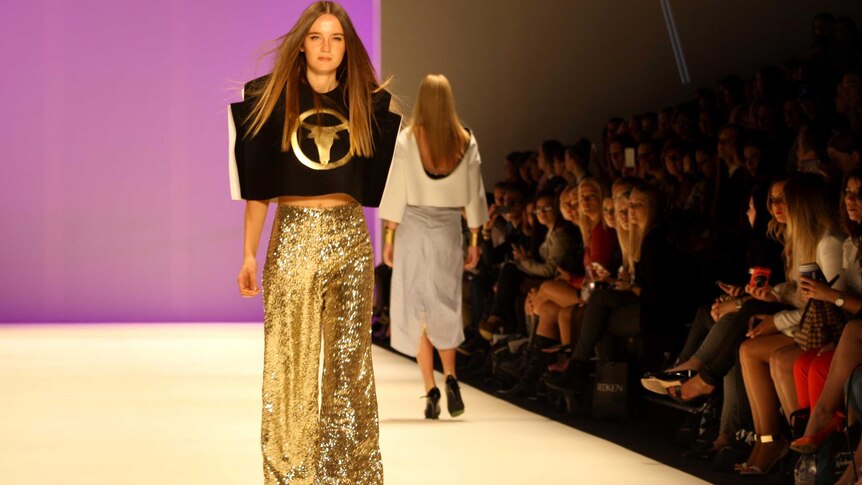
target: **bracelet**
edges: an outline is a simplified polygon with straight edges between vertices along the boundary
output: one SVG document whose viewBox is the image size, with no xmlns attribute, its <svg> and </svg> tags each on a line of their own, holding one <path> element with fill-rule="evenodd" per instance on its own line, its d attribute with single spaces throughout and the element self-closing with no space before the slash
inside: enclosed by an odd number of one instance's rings
<svg viewBox="0 0 862 485">
<path fill-rule="evenodd" d="M 387 244 L 394 244 L 395 229 L 394 229 L 390 227 L 386 227 L 384 233 L 384 243 Z"/>
<path fill-rule="evenodd" d="M 469 245 L 472 247 L 477 247 L 479 243 L 479 233 L 477 232 L 471 232 Z"/>
</svg>

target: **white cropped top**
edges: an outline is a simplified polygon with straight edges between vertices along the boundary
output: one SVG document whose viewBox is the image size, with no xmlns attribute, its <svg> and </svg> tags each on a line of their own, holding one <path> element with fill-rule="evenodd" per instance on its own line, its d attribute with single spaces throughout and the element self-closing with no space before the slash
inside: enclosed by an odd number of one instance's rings
<svg viewBox="0 0 862 485">
<path fill-rule="evenodd" d="M 464 207 L 468 226 L 472 228 L 481 227 L 489 218 L 485 191 L 480 170 L 481 162 L 476 139 L 472 134 L 465 154 L 453 172 L 442 178 L 432 178 L 426 172 L 423 166 L 417 142 L 409 127 L 401 131 L 396 142 L 395 150 L 386 185 L 379 207 L 380 218 L 400 224 L 407 205 L 431 207 Z"/>
</svg>

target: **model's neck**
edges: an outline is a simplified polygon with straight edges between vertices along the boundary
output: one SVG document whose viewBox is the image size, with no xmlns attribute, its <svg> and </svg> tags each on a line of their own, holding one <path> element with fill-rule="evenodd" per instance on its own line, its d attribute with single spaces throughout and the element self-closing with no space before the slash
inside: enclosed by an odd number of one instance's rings
<svg viewBox="0 0 862 485">
<path fill-rule="evenodd" d="M 324 74 L 318 73 L 308 70 L 306 76 L 310 86 L 315 91 L 319 93 L 326 93 L 331 91 L 337 87 L 338 83 L 334 72 Z"/>
</svg>

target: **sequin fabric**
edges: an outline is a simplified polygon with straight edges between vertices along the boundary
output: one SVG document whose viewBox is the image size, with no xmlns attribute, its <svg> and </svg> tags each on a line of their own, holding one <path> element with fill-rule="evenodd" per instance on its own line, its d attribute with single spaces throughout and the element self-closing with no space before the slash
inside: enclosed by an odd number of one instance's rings
<svg viewBox="0 0 862 485">
<path fill-rule="evenodd" d="M 372 250 L 361 205 L 351 204 L 332 208 L 306 208 L 281 205 L 277 210 L 263 274 L 265 347 L 263 390 L 262 444 L 265 484 L 379 484 L 384 482 L 380 452 L 376 393 L 371 358 L 371 330 L 373 275 Z M 322 360 L 322 378 L 318 380 Z"/>
</svg>

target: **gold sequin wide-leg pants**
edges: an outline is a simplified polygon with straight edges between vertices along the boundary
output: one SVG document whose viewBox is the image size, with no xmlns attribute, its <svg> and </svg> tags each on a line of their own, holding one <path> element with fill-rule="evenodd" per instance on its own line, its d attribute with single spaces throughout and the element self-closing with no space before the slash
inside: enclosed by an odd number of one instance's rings
<svg viewBox="0 0 862 485">
<path fill-rule="evenodd" d="M 379 445 L 377 403 L 371 357 L 371 330 L 373 279 L 373 256 L 362 208 L 358 203 L 331 208 L 306 208 L 280 205 L 276 214 L 263 275 L 265 322 L 265 348 L 263 392 L 262 444 L 265 484 L 378 484 L 384 482 Z M 322 346 L 322 383 L 318 382 Z"/>
</svg>

